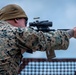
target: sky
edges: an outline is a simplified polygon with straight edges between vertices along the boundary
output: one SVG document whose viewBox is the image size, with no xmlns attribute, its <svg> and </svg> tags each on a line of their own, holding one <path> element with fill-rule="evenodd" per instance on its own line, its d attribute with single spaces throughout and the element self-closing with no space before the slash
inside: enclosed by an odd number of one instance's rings
<svg viewBox="0 0 76 75">
<path fill-rule="evenodd" d="M 23 8 L 27 15 L 29 19 L 28 22 L 28 26 L 30 21 L 31 22 L 36 21 L 32 18 L 39 17 L 41 18 L 38 20 L 48 20 L 52 22 L 53 23 L 53 27 L 52 25 L 51 29 L 56 29 L 56 30 L 61 28 L 62 29 L 71 29 L 76 26 L 76 0 L 0 0 L 0 9 L 4 6 L 8 4 L 17 4 L 21 6 Z M 55 50 L 56 58 L 76 58 L 76 39 L 72 38 L 71 37 L 69 46 L 67 50 Z M 26 53 L 23 54 L 24 58 L 47 58 L 46 56 L 46 52 L 43 52 L 37 51 L 32 54 Z"/>
</svg>

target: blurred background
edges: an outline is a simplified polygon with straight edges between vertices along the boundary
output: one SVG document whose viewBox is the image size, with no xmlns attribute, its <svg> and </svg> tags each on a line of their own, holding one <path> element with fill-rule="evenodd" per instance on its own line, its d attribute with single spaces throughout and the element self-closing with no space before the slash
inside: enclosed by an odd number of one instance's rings
<svg viewBox="0 0 76 75">
<path fill-rule="evenodd" d="M 39 17 L 41 18 L 38 20 L 48 20 L 53 22 L 53 27 L 52 25 L 51 29 L 61 29 L 59 28 L 64 29 L 70 29 L 76 26 L 76 0 L 0 0 L 0 9 L 4 6 L 8 4 L 17 4 L 19 5 L 23 8 L 27 15 L 29 19 L 28 22 L 28 26 L 29 24 L 29 22 L 33 22 L 35 20 L 32 18 Z M 71 40 L 70 38 L 70 42 L 69 46 L 67 50 L 55 50 L 56 58 L 76 58 L 76 39 L 72 38 Z M 25 52 L 24 55 L 23 53 L 24 58 L 47 58 L 46 56 L 46 52 L 43 52 L 37 51 L 32 54 L 28 53 Z"/>
</svg>

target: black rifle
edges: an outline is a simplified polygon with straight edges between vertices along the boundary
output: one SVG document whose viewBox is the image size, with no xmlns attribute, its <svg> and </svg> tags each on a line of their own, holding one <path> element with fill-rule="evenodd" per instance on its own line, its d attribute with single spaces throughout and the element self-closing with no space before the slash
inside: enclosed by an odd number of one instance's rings
<svg viewBox="0 0 76 75">
<path fill-rule="evenodd" d="M 32 22 L 29 23 L 29 27 L 34 28 L 34 30 L 39 31 L 47 32 L 51 31 L 55 31 L 55 29 L 50 29 L 51 26 L 52 28 L 53 23 L 47 20 L 43 21 L 37 21 L 39 20 Z M 70 29 L 59 29 L 57 30 L 62 30 L 66 31 Z M 35 27 L 36 27 L 36 28 L 35 29 Z"/>
<path fill-rule="evenodd" d="M 47 20 L 45 21 L 41 21 L 35 20 L 37 21 L 31 22 L 29 23 L 29 27 L 30 27 L 37 31 L 49 32 L 50 31 L 55 31 L 55 29 L 50 29 L 51 26 L 52 28 L 53 23 Z M 53 58 L 49 56 L 52 56 L 52 54 L 55 55 L 54 50 L 51 49 L 51 52 L 50 50 L 46 51 L 46 52 L 48 59 Z M 57 30 L 62 30 L 66 31 L 70 29 L 59 29 Z"/>
</svg>

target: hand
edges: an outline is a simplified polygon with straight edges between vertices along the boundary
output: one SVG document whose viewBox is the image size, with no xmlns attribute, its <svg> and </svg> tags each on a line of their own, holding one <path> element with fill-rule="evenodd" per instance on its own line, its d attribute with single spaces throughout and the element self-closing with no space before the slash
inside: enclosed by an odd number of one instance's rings
<svg viewBox="0 0 76 75">
<path fill-rule="evenodd" d="M 72 37 L 76 38 L 76 27 L 73 28 L 74 32 L 74 36 Z"/>
</svg>

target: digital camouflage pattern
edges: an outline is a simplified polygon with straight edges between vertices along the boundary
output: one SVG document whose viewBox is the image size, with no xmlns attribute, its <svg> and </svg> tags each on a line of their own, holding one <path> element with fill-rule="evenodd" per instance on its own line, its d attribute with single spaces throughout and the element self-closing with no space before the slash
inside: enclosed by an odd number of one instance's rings
<svg viewBox="0 0 76 75">
<path fill-rule="evenodd" d="M 20 28 L 14 27 L 6 22 L 2 21 L 0 21 L 0 75 L 18 75 L 19 65 L 22 57 L 22 53 L 30 49 L 31 50 L 34 52 L 35 51 L 46 51 L 48 58 L 52 58 L 55 57 L 54 50 L 65 49 L 67 49 L 69 44 L 69 34 L 66 32 L 59 31 L 46 33 L 41 32 L 37 32 L 33 30 L 30 28 Z"/>
</svg>

